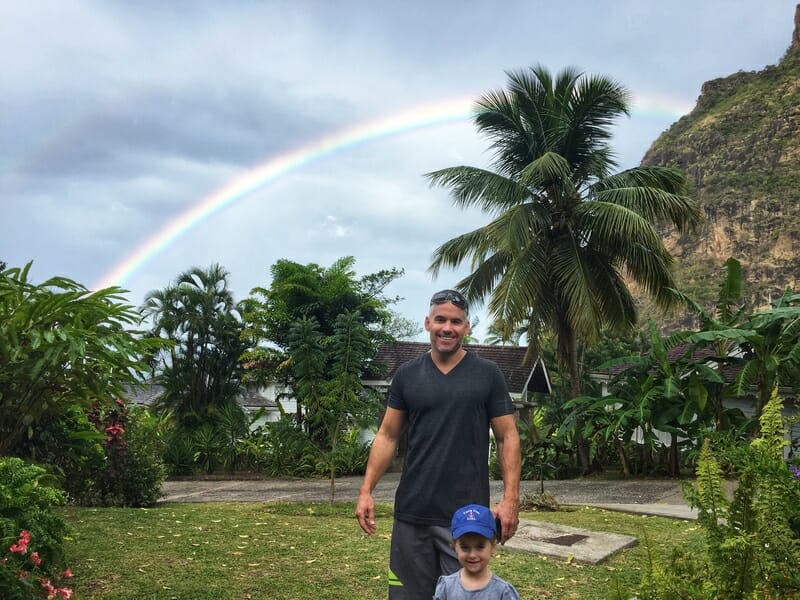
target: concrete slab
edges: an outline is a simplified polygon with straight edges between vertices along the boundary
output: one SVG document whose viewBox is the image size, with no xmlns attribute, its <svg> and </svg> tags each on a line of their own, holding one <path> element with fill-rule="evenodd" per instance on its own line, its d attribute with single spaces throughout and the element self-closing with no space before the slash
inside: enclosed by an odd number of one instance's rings
<svg viewBox="0 0 800 600">
<path fill-rule="evenodd" d="M 593 565 L 597 564 L 623 549 L 636 545 L 639 541 L 634 537 L 625 535 L 593 531 L 567 526 L 525 519 L 521 519 L 516 535 L 505 543 L 504 548 L 515 551 L 525 552 L 543 555 L 556 559 L 573 561 L 577 563 Z"/>
<path fill-rule="evenodd" d="M 627 513 L 654 516 L 687 520 L 696 520 L 698 516 L 698 510 L 690 507 L 684 504 L 628 504 L 616 503 L 612 504 L 600 503 L 594 503 L 592 507 Z"/>
</svg>

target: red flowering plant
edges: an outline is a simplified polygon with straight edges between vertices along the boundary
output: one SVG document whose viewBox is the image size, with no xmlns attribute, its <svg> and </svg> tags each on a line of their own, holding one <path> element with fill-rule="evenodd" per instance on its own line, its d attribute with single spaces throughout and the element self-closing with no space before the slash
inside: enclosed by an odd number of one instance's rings
<svg viewBox="0 0 800 600">
<path fill-rule="evenodd" d="M 31 535 L 29 531 L 22 529 L 15 543 L 9 545 L 6 552 L 0 556 L 0 595 L 4 600 L 51 599 L 68 599 L 72 597 L 73 592 L 71 588 L 60 585 L 60 580 L 65 580 L 72 577 L 72 573 L 68 568 L 58 574 L 57 578 L 48 575 L 38 551 L 33 551 L 29 546 L 31 542 Z"/>
<path fill-rule="evenodd" d="M 108 463 L 107 468 L 109 477 L 115 477 L 119 475 L 125 462 L 127 453 L 127 442 L 124 436 L 129 416 L 128 409 L 122 399 L 116 399 L 111 406 L 105 408 L 98 402 L 93 403 L 88 414 L 88 419 L 100 431 L 106 435 L 104 442 Z"/>
<path fill-rule="evenodd" d="M 52 507 L 65 504 L 65 495 L 63 491 L 47 484 L 50 478 L 45 469 L 38 465 L 28 463 L 16 457 L 0 457 L 0 599 L 9 600 L 49 597 L 51 585 L 53 594 L 60 588 L 51 581 L 62 578 L 65 565 L 64 540 L 68 532 L 67 524 Z"/>
<path fill-rule="evenodd" d="M 80 498 L 80 504 L 102 506 L 148 506 L 159 498 L 165 473 L 161 449 L 156 440 L 157 435 L 146 411 L 128 404 L 122 398 L 110 402 L 95 402 L 87 414 L 87 418 L 101 436 L 100 441 L 104 455 L 104 467 L 94 473 L 90 492 Z"/>
<path fill-rule="evenodd" d="M 87 415 L 89 420 L 105 437 L 102 443 L 106 454 L 106 466 L 104 472 L 99 475 L 95 483 L 98 496 L 98 503 L 102 505 L 112 505 L 121 504 L 118 498 L 119 494 L 120 477 L 124 471 L 128 453 L 128 444 L 125 434 L 128 424 L 128 410 L 123 400 L 117 399 L 109 406 L 97 402 L 93 403 Z"/>
</svg>

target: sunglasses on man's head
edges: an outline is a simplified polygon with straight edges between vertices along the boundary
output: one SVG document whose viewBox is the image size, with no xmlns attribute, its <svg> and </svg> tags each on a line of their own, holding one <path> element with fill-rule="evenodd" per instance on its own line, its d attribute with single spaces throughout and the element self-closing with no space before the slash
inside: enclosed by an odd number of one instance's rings
<svg viewBox="0 0 800 600">
<path fill-rule="evenodd" d="M 450 290 L 444 290 L 433 295 L 430 301 L 431 305 L 436 304 L 441 304 L 446 302 L 450 302 L 456 306 L 466 311 L 468 310 L 468 306 L 464 297 L 458 292 Z"/>
</svg>

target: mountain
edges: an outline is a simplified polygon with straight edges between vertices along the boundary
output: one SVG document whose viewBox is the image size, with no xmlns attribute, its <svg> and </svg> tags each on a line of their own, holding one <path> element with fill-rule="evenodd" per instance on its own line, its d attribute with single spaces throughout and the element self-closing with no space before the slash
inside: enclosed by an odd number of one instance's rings
<svg viewBox="0 0 800 600">
<path fill-rule="evenodd" d="M 674 124 L 653 143 L 643 159 L 642 165 L 676 166 L 686 174 L 693 187 L 692 192 L 705 212 L 705 220 L 697 235 L 680 237 L 670 232 L 664 232 L 668 247 L 677 261 L 676 275 L 678 287 L 703 305 L 712 306 L 718 292 L 720 267 L 732 255 L 742 263 L 746 280 L 745 292 L 751 309 L 762 308 L 788 287 L 800 292 L 800 9 L 797 5 L 792 43 L 779 63 L 757 72 L 740 72 L 704 83 L 694 109 Z M 668 330 L 691 325 L 691 320 L 681 312 L 667 317 L 664 328 Z M 644 305 L 641 317 L 664 323 L 652 308 Z"/>
</svg>

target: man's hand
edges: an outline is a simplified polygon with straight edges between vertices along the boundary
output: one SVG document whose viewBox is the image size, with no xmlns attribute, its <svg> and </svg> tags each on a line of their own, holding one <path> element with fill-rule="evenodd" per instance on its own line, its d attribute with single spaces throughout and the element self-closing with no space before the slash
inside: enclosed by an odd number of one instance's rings
<svg viewBox="0 0 800 600">
<path fill-rule="evenodd" d="M 388 407 L 384 415 L 383 420 L 372 445 L 362 485 L 359 490 L 359 496 L 356 507 L 356 516 L 363 531 L 368 534 L 373 534 L 376 530 L 374 501 L 372 492 L 392 462 L 393 458 L 396 454 L 399 438 L 405 426 L 405 412 Z"/>
<path fill-rule="evenodd" d="M 493 511 L 496 517 L 500 519 L 501 525 L 501 532 L 497 532 L 500 536 L 500 543 L 503 544 L 516 533 L 519 523 L 519 503 L 514 501 L 504 499 L 498 503 Z"/>
<path fill-rule="evenodd" d="M 371 535 L 376 531 L 375 511 L 374 506 L 374 500 L 370 492 L 362 491 L 359 495 L 358 501 L 356 507 L 356 516 L 360 526 L 364 532 Z"/>
</svg>

